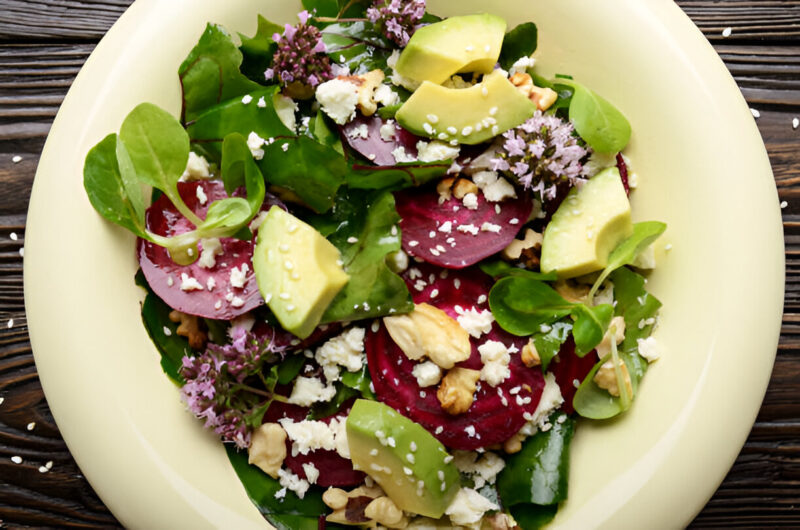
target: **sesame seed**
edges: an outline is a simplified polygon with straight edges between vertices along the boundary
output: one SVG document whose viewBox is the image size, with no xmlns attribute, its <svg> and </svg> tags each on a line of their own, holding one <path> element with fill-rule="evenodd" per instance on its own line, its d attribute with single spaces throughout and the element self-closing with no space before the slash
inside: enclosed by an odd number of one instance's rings
<svg viewBox="0 0 800 530">
<path fill-rule="evenodd" d="M 732 28 L 730 27 L 725 27 L 727 28 L 723 29 L 721 33 L 723 37 L 729 37 L 732 33 Z"/>
<path fill-rule="evenodd" d="M 409 463 L 414 464 L 415 462 L 415 458 L 413 454 L 409 453 L 407 455 L 406 453 L 406 458 Z"/>
<path fill-rule="evenodd" d="M 168 276 L 167 279 L 167 284 L 169 287 L 173 286 L 174 282 L 172 276 Z"/>
<path fill-rule="evenodd" d="M 18 155 L 16 155 L 12 157 L 12 162 L 16 164 L 22 161 L 22 157 Z"/>
<path fill-rule="evenodd" d="M 408 242 L 408 246 L 414 248 L 412 247 L 416 247 L 419 243 L 418 241 L 414 240 Z"/>
<path fill-rule="evenodd" d="M 452 455 L 447 455 L 444 459 L 444 463 L 446 464 L 452 462 L 454 458 Z"/>
<path fill-rule="evenodd" d="M 10 235 L 10 239 L 14 241 L 17 241 L 18 239 L 18 237 L 16 233 L 15 232 L 11 232 Z"/>
<path fill-rule="evenodd" d="M 434 238 L 436 235 L 436 231 L 431 230 L 429 233 L 429 238 Z"/>
<path fill-rule="evenodd" d="M 172 335 L 172 331 L 167 326 L 163 326 L 163 334 L 168 337 Z"/>
<path fill-rule="evenodd" d="M 284 263 L 284 267 L 288 270 L 292 270 L 294 267 L 293 263 L 291 261 L 287 260 Z"/>
<path fill-rule="evenodd" d="M 672 250 L 672 244 L 670 243 L 664 246 L 666 252 Z"/>
<path fill-rule="evenodd" d="M 16 464 L 21 464 L 22 462 L 22 458 L 19 456 L 12 456 L 11 459 L 12 462 Z"/>
<path fill-rule="evenodd" d="M 434 298 L 439 295 L 439 290 L 437 289 L 433 289 L 430 293 L 430 298 Z"/>
<path fill-rule="evenodd" d="M 24 247 L 21 247 L 19 250 L 19 255 L 24 258 Z"/>
<path fill-rule="evenodd" d="M 356 237 L 350 236 L 352 237 L 348 237 L 347 242 L 347 243 L 352 244 L 354 244 L 358 242 L 358 238 Z"/>
<path fill-rule="evenodd" d="M 485 86 L 483 86 L 481 90 L 481 92 L 484 97 L 488 96 L 488 88 Z"/>
<path fill-rule="evenodd" d="M 242 97 L 242 103 L 246 105 L 250 103 L 253 99 L 251 95 L 250 96 L 249 94 Z"/>
<path fill-rule="evenodd" d="M 495 126 L 492 126 L 491 132 L 494 136 L 495 135 L 499 134 L 499 128 L 497 125 L 493 125 Z"/>
<path fill-rule="evenodd" d="M 423 122 L 423 130 L 429 135 L 435 134 L 433 128 L 430 123 L 425 122 L 424 124 Z"/>
<path fill-rule="evenodd" d="M 49 471 L 47 467 L 45 466 L 40 466 L 38 470 L 41 473 L 45 473 Z"/>
<path fill-rule="evenodd" d="M 396 236 L 398 232 L 397 226 L 395 225 L 393 225 L 390 232 L 392 236 Z"/>
<path fill-rule="evenodd" d="M 428 121 L 432 124 L 434 124 L 438 123 L 439 119 L 440 118 L 436 115 L 432 114 L 428 114 L 427 117 Z"/>
<path fill-rule="evenodd" d="M 442 470 L 440 470 L 437 472 L 437 476 L 441 482 L 445 480 L 444 473 Z"/>
<path fill-rule="evenodd" d="M 484 296 L 483 294 L 478 297 L 477 302 L 479 304 L 481 304 L 485 302 L 487 298 L 485 294 Z"/>
<path fill-rule="evenodd" d="M 751 114 L 752 114 L 754 118 L 758 119 L 760 116 L 760 111 L 756 110 L 758 109 L 750 108 Z"/>
<path fill-rule="evenodd" d="M 796 128 L 800 127 L 800 118 L 795 117 L 795 118 L 792 119 L 792 128 L 794 129 L 798 129 Z"/>
<path fill-rule="evenodd" d="M 404 465 L 403 470 L 406 475 L 412 475 L 413 471 L 409 468 L 405 466 Z"/>
<path fill-rule="evenodd" d="M 283 300 L 288 300 L 290 297 L 289 293 L 283 292 L 279 294 L 279 298 Z"/>
<path fill-rule="evenodd" d="M 455 135 L 458 131 L 455 127 L 451 126 L 446 129 L 448 133 Z"/>
<path fill-rule="evenodd" d="M 13 327 L 14 325 L 14 319 L 12 318 L 7 321 L 7 328 L 9 329 Z"/>
<path fill-rule="evenodd" d="M 442 426 L 438 426 L 435 430 L 435 434 L 441 434 L 443 432 L 443 428 Z"/>
<path fill-rule="evenodd" d="M 468 45 L 465 47 L 465 51 L 467 52 L 471 52 L 474 51 L 474 46 L 470 45 Z"/>
<path fill-rule="evenodd" d="M 463 128 L 461 132 L 462 136 L 466 136 L 470 135 L 473 131 L 473 129 L 471 126 L 467 126 Z"/>
<path fill-rule="evenodd" d="M 460 289 L 461 284 L 461 280 L 457 278 L 455 280 L 454 278 L 453 284 L 456 289 Z"/>
<path fill-rule="evenodd" d="M 448 136 L 445 132 L 442 132 L 438 134 L 437 138 L 440 140 L 447 140 Z"/>
<path fill-rule="evenodd" d="M 298 226 L 297 224 L 293 223 L 292 223 L 288 225 L 287 230 L 288 233 L 293 233 L 297 230 Z"/>
<path fill-rule="evenodd" d="M 35 427 L 36 423 L 34 422 L 29 422 L 26 427 L 28 431 L 32 431 Z"/>
<path fill-rule="evenodd" d="M 293 304 L 289 304 L 286 306 L 286 310 L 289 312 L 293 311 L 295 309 L 295 305 Z"/>
<path fill-rule="evenodd" d="M 53 461 L 49 461 L 47 462 L 46 462 L 45 466 L 48 470 L 52 468 L 53 465 Z"/>
<path fill-rule="evenodd" d="M 491 48 L 489 44 L 487 44 L 486 46 L 485 44 L 484 50 L 485 52 L 489 52 Z"/>
<path fill-rule="evenodd" d="M 410 444 L 410 449 L 413 453 L 414 452 L 417 450 L 417 446 L 415 442 L 413 441 L 411 441 Z"/>
<path fill-rule="evenodd" d="M 257 102 L 257 107 L 261 108 L 265 108 L 266 106 L 266 102 L 264 97 L 262 95 Z"/>
<path fill-rule="evenodd" d="M 281 145 L 281 149 L 285 152 L 287 152 L 289 148 L 289 144 L 288 143 L 284 143 Z"/>
<path fill-rule="evenodd" d="M 491 116 L 495 116 L 498 111 L 498 107 L 496 106 L 494 106 L 489 109 L 489 115 Z"/>
</svg>

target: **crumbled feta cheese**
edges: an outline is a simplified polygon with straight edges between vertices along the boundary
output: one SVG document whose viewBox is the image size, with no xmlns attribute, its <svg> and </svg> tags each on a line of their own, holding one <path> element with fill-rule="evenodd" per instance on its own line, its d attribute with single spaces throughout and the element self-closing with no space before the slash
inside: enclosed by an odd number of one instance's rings
<svg viewBox="0 0 800 530">
<path fill-rule="evenodd" d="M 186 181 L 206 179 L 210 178 L 210 166 L 207 160 L 203 157 L 198 155 L 190 150 L 186 168 L 180 179 L 182 181 Z"/>
<path fill-rule="evenodd" d="M 427 361 L 416 364 L 412 370 L 412 373 L 417 380 L 420 387 L 428 387 L 437 384 L 441 379 L 442 373 L 440 367 L 431 361 Z"/>
<path fill-rule="evenodd" d="M 266 141 L 255 132 L 251 131 L 248 136 L 247 140 L 247 144 L 249 148 L 254 159 L 259 160 L 263 159 L 264 153 L 264 149 L 262 148 Z"/>
<path fill-rule="evenodd" d="M 382 140 L 386 142 L 390 142 L 395 136 L 396 129 L 393 120 L 389 120 L 380 127 L 379 132 Z"/>
<path fill-rule="evenodd" d="M 324 402 L 328 401 L 334 397 L 336 390 L 333 385 L 325 385 L 320 378 L 299 376 L 295 379 L 295 383 L 288 401 L 289 403 L 307 407 L 317 402 Z"/>
<path fill-rule="evenodd" d="M 504 344 L 498 341 L 490 340 L 478 346 L 478 350 L 483 364 L 480 375 L 480 379 L 486 381 L 490 386 L 495 387 L 501 383 L 510 376 L 509 361 L 510 363 L 510 355 L 508 350 Z"/>
<path fill-rule="evenodd" d="M 519 432 L 526 435 L 532 435 L 540 429 L 543 431 L 549 430 L 549 424 L 547 421 L 552 412 L 560 407 L 564 400 L 563 399 L 560 388 L 552 373 L 548 373 L 544 375 L 545 383 L 540 399 L 536 409 L 532 415 L 530 420 Z"/>
<path fill-rule="evenodd" d="M 397 163 L 413 162 L 417 160 L 413 155 L 408 154 L 403 146 L 398 146 L 391 152 Z"/>
<path fill-rule="evenodd" d="M 315 484 L 319 476 L 320 472 L 312 462 L 302 464 L 303 470 L 306 476 L 306 480 L 311 484 Z"/>
<path fill-rule="evenodd" d="M 466 310 L 462 307 L 456 304 L 455 310 L 458 315 L 457 320 L 460 326 L 470 334 L 473 338 L 480 338 L 482 334 L 486 334 L 490 332 L 494 318 L 490 310 L 483 310 L 479 311 L 472 307 Z"/>
<path fill-rule="evenodd" d="M 418 152 L 418 159 L 423 162 L 430 162 L 444 160 L 454 159 L 459 156 L 460 146 L 452 147 L 440 141 L 432 141 L 429 143 L 423 141 L 419 141 L 416 145 Z"/>
<path fill-rule="evenodd" d="M 302 499 L 310 486 L 309 482 L 303 479 L 301 479 L 296 474 L 286 469 L 282 468 L 278 470 L 278 472 L 280 485 L 295 492 L 300 499 Z"/>
<path fill-rule="evenodd" d="M 358 88 L 355 84 L 339 79 L 333 79 L 318 85 L 315 95 L 316 99 L 320 104 L 322 112 L 324 112 L 339 125 L 343 125 L 354 118 L 358 101 Z"/>
<path fill-rule="evenodd" d="M 265 108 L 267 105 L 264 97 L 262 95 L 257 102 L 257 107 L 260 108 Z"/>
<path fill-rule="evenodd" d="M 407 254 L 401 250 L 396 251 L 387 255 L 387 264 L 393 272 L 397 273 L 401 273 L 407 269 L 409 264 L 409 259 Z"/>
<path fill-rule="evenodd" d="M 366 123 L 361 123 L 357 126 L 351 128 L 348 132 L 348 136 L 354 139 L 358 138 L 365 139 L 369 136 L 369 129 Z"/>
<path fill-rule="evenodd" d="M 472 235 L 476 235 L 479 231 L 478 227 L 472 224 L 462 224 L 457 227 L 458 232 L 468 233 Z"/>
<path fill-rule="evenodd" d="M 215 256 L 223 254 L 221 243 L 218 238 L 211 238 L 205 239 L 206 238 L 200 240 L 201 252 L 198 261 L 198 265 L 203 268 L 212 269 L 216 264 Z"/>
<path fill-rule="evenodd" d="M 463 197 L 462 201 L 465 207 L 471 210 L 476 210 L 478 206 L 477 194 L 472 193 L 468 193 Z"/>
<path fill-rule="evenodd" d="M 315 353 L 315 359 L 323 369 L 326 378 L 330 383 L 339 379 L 339 366 L 344 366 L 349 372 L 356 372 L 361 370 L 363 366 L 363 360 L 365 328 L 357 327 L 352 327 L 339 335 L 330 339 L 317 349 Z"/>
<path fill-rule="evenodd" d="M 473 480 L 475 488 L 481 488 L 487 483 L 492 484 L 496 482 L 496 477 L 505 466 L 505 461 L 495 453 L 491 452 L 486 452 L 482 455 L 474 451 L 457 451 L 454 451 L 454 463 L 460 472 L 467 475 Z"/>
<path fill-rule="evenodd" d="M 204 288 L 196 278 L 190 276 L 186 273 L 181 273 L 181 282 L 180 289 L 184 291 L 203 290 Z"/>
<path fill-rule="evenodd" d="M 249 267 L 247 263 L 242 263 L 239 268 L 232 268 L 230 275 L 230 283 L 233 287 L 238 288 L 243 288 L 249 271 Z"/>
<path fill-rule="evenodd" d="M 374 92 L 372 96 L 374 101 L 383 105 L 384 106 L 391 106 L 399 103 L 399 96 L 389 85 L 381 84 Z"/>
<path fill-rule="evenodd" d="M 637 339 L 638 354 L 649 362 L 653 362 L 660 358 L 662 349 L 660 345 L 653 336 Z"/>
<path fill-rule="evenodd" d="M 453 500 L 445 511 L 454 525 L 469 525 L 476 523 L 482 519 L 485 512 L 495 510 L 499 510 L 499 506 L 482 495 L 473 489 L 462 487 L 457 493 Z"/>
<path fill-rule="evenodd" d="M 196 190 L 196 198 L 197 198 L 200 205 L 205 205 L 208 199 L 206 194 L 202 187 L 197 185 Z"/>
<path fill-rule="evenodd" d="M 346 434 L 346 420 L 332 419 L 328 425 L 324 422 L 315 420 L 305 420 L 296 422 L 289 418 L 283 418 L 278 421 L 287 433 L 287 437 L 292 443 L 291 451 L 293 456 L 300 454 L 307 455 L 310 451 L 321 450 L 335 451 L 344 458 L 349 459 L 350 457 Z"/>
<path fill-rule="evenodd" d="M 509 75 L 513 75 L 518 72 L 525 73 L 527 69 L 533 67 L 536 61 L 533 57 L 527 56 L 523 56 L 518 59 L 514 62 L 509 70 Z"/>
</svg>

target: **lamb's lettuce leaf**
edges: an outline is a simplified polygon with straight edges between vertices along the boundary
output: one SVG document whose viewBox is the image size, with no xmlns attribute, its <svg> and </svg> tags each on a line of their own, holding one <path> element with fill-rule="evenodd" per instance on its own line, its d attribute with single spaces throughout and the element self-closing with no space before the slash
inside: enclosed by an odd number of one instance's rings
<svg viewBox="0 0 800 530">
<path fill-rule="evenodd" d="M 573 80 L 564 80 L 563 82 L 573 87 L 574 92 L 569 105 L 569 118 L 573 123 L 576 131 L 596 152 L 613 154 L 621 151 L 628 143 L 631 133 L 631 126 L 623 114 L 612 104 L 585 86 Z"/>
</svg>

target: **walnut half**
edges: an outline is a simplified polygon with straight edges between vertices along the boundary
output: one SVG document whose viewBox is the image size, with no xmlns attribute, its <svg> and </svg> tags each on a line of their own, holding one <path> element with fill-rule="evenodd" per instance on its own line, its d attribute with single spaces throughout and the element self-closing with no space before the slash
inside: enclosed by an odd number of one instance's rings
<svg viewBox="0 0 800 530">
<path fill-rule="evenodd" d="M 463 361 L 470 357 L 471 347 L 468 333 L 459 325 L 457 321 L 441 310 L 429 304 L 416 304 L 414 310 L 407 314 L 388 317 L 384 317 L 383 321 L 391 337 L 409 359 L 418 360 L 425 356 L 429 358 L 440 367 L 446 369 L 452 368 L 455 363 Z"/>
<path fill-rule="evenodd" d="M 277 423 L 264 423 L 252 433 L 251 444 L 248 450 L 248 463 L 255 465 L 273 478 L 278 478 L 278 473 L 287 454 L 285 442 L 287 435 L 283 428 Z"/>
<path fill-rule="evenodd" d="M 197 316 L 187 314 L 174 310 L 169 313 L 169 319 L 173 322 L 180 323 L 177 329 L 177 334 L 187 338 L 191 348 L 198 350 L 204 349 L 208 338 L 206 332 L 201 328 L 199 320 Z"/>
<path fill-rule="evenodd" d="M 480 371 L 460 367 L 456 367 L 449 370 L 443 379 L 437 393 L 437 397 L 442 407 L 448 414 L 455 415 L 464 413 L 469 409 L 474 399 L 474 393 L 477 386 L 477 382 L 480 378 Z"/>
</svg>

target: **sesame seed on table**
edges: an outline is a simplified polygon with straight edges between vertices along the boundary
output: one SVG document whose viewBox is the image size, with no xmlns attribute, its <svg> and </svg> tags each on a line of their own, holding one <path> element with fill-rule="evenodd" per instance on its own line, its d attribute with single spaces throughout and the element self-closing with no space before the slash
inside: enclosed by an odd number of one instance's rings
<svg viewBox="0 0 800 530">
<path fill-rule="evenodd" d="M 75 76 L 103 34 L 130 4 L 132 0 L 0 0 L 0 526 L 109 528 L 119 525 L 91 488 L 73 460 L 50 413 L 39 382 L 30 347 L 24 307 L 22 274 L 27 206 L 36 165 L 53 118 Z M 783 324 L 774 371 L 759 416 L 735 464 L 709 503 L 691 525 L 696 528 L 744 526 L 800 526 L 800 339 L 800 0 L 677 0 L 677 4 L 692 18 L 721 56 L 741 88 L 767 146 L 781 202 L 786 246 L 787 278 Z"/>
</svg>

